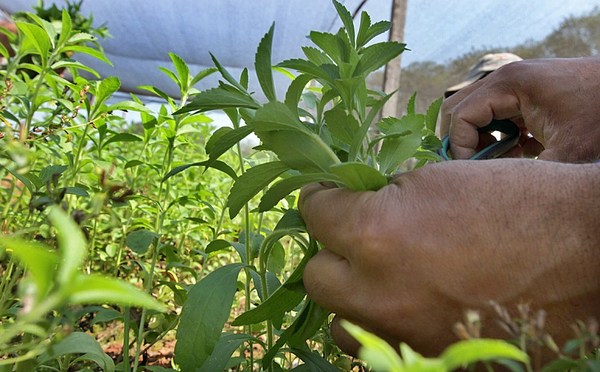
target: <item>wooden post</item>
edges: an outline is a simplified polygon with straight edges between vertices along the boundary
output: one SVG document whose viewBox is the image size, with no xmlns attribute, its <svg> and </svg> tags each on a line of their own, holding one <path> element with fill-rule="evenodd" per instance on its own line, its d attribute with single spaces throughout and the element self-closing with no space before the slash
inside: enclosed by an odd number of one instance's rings
<svg viewBox="0 0 600 372">
<path fill-rule="evenodd" d="M 392 6 L 391 19 L 392 25 L 389 36 L 389 41 L 403 42 L 408 0 L 392 0 Z M 397 89 L 400 84 L 401 62 L 401 55 L 388 62 L 384 70 L 383 87 L 383 91 L 388 94 Z M 399 106 L 399 94 L 395 93 L 384 106 L 382 110 L 382 117 L 399 117 L 401 113 Z"/>
</svg>

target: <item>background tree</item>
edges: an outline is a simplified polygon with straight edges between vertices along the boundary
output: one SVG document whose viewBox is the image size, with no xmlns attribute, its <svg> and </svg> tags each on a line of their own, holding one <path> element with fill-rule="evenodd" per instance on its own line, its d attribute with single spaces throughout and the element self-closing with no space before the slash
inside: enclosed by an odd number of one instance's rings
<svg viewBox="0 0 600 372">
<path fill-rule="evenodd" d="M 429 61 L 412 63 L 403 69 L 402 73 L 399 96 L 399 113 L 404 113 L 408 101 L 414 92 L 418 92 L 416 99 L 417 109 L 426 107 L 434 100 L 442 95 L 446 88 L 463 80 L 469 69 L 486 53 L 510 52 L 516 54 L 525 59 L 563 57 L 581 57 L 594 55 L 600 53 L 600 8 L 596 8 L 589 13 L 578 17 L 572 16 L 565 19 L 556 29 L 543 39 L 538 41 L 531 40 L 511 47 L 488 47 L 473 49 L 465 53 L 460 57 L 447 62 Z M 370 81 L 371 87 L 378 90 L 382 85 L 383 73 L 376 73 Z"/>
</svg>

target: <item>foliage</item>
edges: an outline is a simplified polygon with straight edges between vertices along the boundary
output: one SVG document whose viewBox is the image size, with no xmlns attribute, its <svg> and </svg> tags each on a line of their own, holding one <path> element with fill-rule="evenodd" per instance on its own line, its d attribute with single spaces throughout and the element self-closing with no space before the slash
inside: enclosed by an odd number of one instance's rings
<svg viewBox="0 0 600 372">
<path fill-rule="evenodd" d="M 208 134 L 210 119 L 203 115 L 171 115 L 180 107 L 170 98 L 156 112 L 148 110 L 135 95 L 128 101 L 115 101 L 113 95 L 121 85 L 116 77 L 100 79 L 94 70 L 70 58 L 71 53 L 84 53 L 110 64 L 103 53 L 89 43 L 94 37 L 75 28 L 68 11 L 61 11 L 61 22 L 49 22 L 32 13 L 23 14 L 16 21 L 18 33 L 9 35 L 14 56 L 2 47 L 0 51 L 7 60 L 7 66 L 1 70 L 0 97 L 0 178 L 2 249 L 0 253 L 0 325 L 2 333 L 0 362 L 10 370 L 30 370 L 42 365 L 48 368 L 80 369 L 95 363 L 105 369 L 134 370 L 152 345 L 161 340 L 177 326 L 178 314 L 176 308 L 185 302 L 187 285 L 202 273 L 200 264 L 206 255 L 198 248 L 203 242 L 232 230 L 223 226 L 219 190 L 225 182 L 210 172 L 203 177 L 208 184 L 197 184 L 198 171 L 180 180 L 181 188 L 174 190 L 168 181 L 161 181 L 171 167 L 192 152 L 203 153 L 201 140 Z M 122 352 L 114 360 L 106 355 L 96 340 L 87 333 L 95 327 L 116 322 L 120 333 L 111 337 L 122 344 Z M 178 56 L 171 55 L 177 70 L 169 74 L 188 95 L 194 82 L 212 73 L 211 69 L 191 75 Z M 125 111 L 139 113 L 141 123 L 133 125 L 121 117 Z M 91 79 L 81 76 L 80 71 L 91 73 Z M 67 80 L 63 74 L 65 68 L 72 77 Z M 58 241 L 50 226 L 57 229 Z"/>
<path fill-rule="evenodd" d="M 116 77 L 101 77 L 92 69 L 71 58 L 74 53 L 83 53 L 110 63 L 68 9 L 60 13 L 60 19 L 27 13 L 19 16 L 17 35 L 9 35 L 15 55 L 0 47 L 8 63 L 0 72 L 0 276 L 0 370 L 150 370 L 299 369 L 328 370 L 366 368 L 363 362 L 342 354 L 331 341 L 327 332 L 329 313 L 306 298 L 302 282 L 303 268 L 320 247 L 307 233 L 296 207 L 296 190 L 310 182 L 331 181 L 353 190 L 374 190 L 384 186 L 395 173 L 439 159 L 435 152 L 439 143 L 433 133 L 440 101 L 436 100 L 424 114 L 416 113 L 416 95 L 409 100 L 404 118 L 379 118 L 379 112 L 389 96 L 368 87 L 366 82 L 378 69 L 405 49 L 403 44 L 386 42 L 370 44 L 374 37 L 388 29 L 389 22 L 373 22 L 365 12 L 356 25 L 340 2 L 332 1 L 345 26 L 336 33 L 312 32 L 310 38 L 315 46 L 302 48 L 306 58 L 284 61 L 272 67 L 271 44 L 275 28 L 269 29 L 257 49 L 255 69 L 268 103 L 258 102 L 248 89 L 248 70 L 236 79 L 214 58 L 215 67 L 193 72 L 179 56 L 171 53 L 172 69 L 161 69 L 181 91 L 177 101 L 153 86 L 141 88 L 163 99 L 160 107 L 151 110 L 134 94 L 124 101 L 115 96 L 121 85 Z M 510 357 L 524 362 L 524 356 L 502 341 L 457 343 L 438 359 L 423 359 L 405 345 L 401 347 L 402 363 L 440 364 L 452 368 L 482 359 Z M 587 325 L 552 368 L 591 364 L 591 347 L 598 335 Z M 150 349 L 177 338 L 175 360 L 164 366 L 151 365 Z M 286 96 L 277 97 L 272 77 L 273 70 L 292 76 Z M 233 126 L 214 129 L 204 111 L 223 109 Z M 223 77 L 218 87 L 201 92 L 194 89 L 195 83 L 217 71 Z M 254 131 L 263 142 L 254 152 L 243 151 L 240 141 Z M 373 342 L 392 360 L 399 361 L 393 350 L 366 334 L 366 346 Z M 376 367 L 380 356 L 371 354 L 364 357 Z M 518 348 L 530 351 L 527 341 Z M 69 4 L 78 13 L 80 3 Z M 135 114 L 135 123 L 123 118 Z M 119 351 L 108 351 L 116 343 Z"/>
<path fill-rule="evenodd" d="M 400 344 L 400 355 L 385 341 L 353 324 L 344 321 L 342 325 L 347 331 L 361 343 L 360 357 L 368 361 L 373 369 L 398 372 L 441 372 L 450 371 L 483 361 L 502 359 L 514 360 L 527 363 L 528 359 L 527 354 L 516 347 L 500 340 L 478 339 L 465 340 L 451 345 L 437 358 L 425 358 L 414 351 L 406 344 Z"/>
<path fill-rule="evenodd" d="M 75 1 L 65 0 L 64 8 L 52 3 L 50 6 L 46 7 L 43 0 L 38 0 L 38 5 L 33 7 L 33 10 L 36 15 L 45 20 L 51 22 L 62 21 L 62 11 L 63 9 L 67 11 L 72 22 L 73 28 L 81 32 L 86 33 L 103 38 L 110 36 L 108 32 L 108 27 L 104 24 L 99 26 L 95 26 L 94 23 L 93 15 L 84 16 L 81 12 L 81 7 L 83 3 L 83 0 Z M 14 17 L 27 16 L 22 13 L 18 13 Z"/>
</svg>

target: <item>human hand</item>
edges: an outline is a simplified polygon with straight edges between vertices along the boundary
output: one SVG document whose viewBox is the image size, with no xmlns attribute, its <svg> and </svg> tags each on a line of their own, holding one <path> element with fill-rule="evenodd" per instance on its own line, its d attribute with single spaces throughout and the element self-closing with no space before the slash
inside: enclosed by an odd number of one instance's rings
<svg viewBox="0 0 600 372">
<path fill-rule="evenodd" d="M 358 192 L 316 185 L 305 187 L 301 192 L 300 209 L 309 231 L 325 248 L 309 261 L 304 273 L 304 283 L 310 298 L 336 314 L 374 332 L 396 346 L 403 341 L 425 355 L 435 355 L 456 339 L 452 332 L 453 323 L 461 320 L 466 309 L 480 309 L 484 318 L 483 337 L 508 337 L 495 323 L 489 301 L 494 300 L 510 308 L 523 301 L 548 312 L 547 329 L 559 343 L 573 336 L 569 327 L 575 320 L 600 315 L 600 258 L 598 254 L 600 223 L 596 215 L 600 210 L 600 167 L 594 164 L 574 165 L 523 159 L 503 159 L 488 161 L 454 161 L 430 165 L 399 177 L 378 192 Z M 340 347 L 347 352 L 356 353 L 356 343 L 334 323 L 332 327 L 332 335 Z"/>
<path fill-rule="evenodd" d="M 525 60 L 506 65 L 479 81 L 459 91 L 447 99 L 442 107 L 441 135 L 449 134 L 452 156 L 457 159 L 467 159 L 475 153 L 480 137 L 476 128 L 485 126 L 493 119 L 510 119 L 520 127 L 522 134 L 520 147 L 510 155 L 519 155 L 520 150 L 539 156 L 539 159 L 569 162 L 590 162 L 600 159 L 600 104 L 600 88 L 597 83 L 600 78 L 600 58 L 596 57 L 582 58 Z M 530 132 L 535 140 L 526 136 Z"/>
</svg>

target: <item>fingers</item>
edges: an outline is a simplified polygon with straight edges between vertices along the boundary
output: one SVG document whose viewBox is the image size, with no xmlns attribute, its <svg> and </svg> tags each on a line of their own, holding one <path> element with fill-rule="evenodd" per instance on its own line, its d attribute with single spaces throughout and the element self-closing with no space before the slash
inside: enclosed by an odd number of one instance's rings
<svg viewBox="0 0 600 372">
<path fill-rule="evenodd" d="M 354 297 L 354 293 L 356 290 L 356 283 L 348 260 L 328 250 L 322 250 L 315 255 L 308 263 L 304 270 L 303 279 L 305 288 L 310 298 L 326 309 L 341 314 L 348 314 L 351 310 L 356 308 Z"/>
<path fill-rule="evenodd" d="M 479 81 L 450 97 L 443 105 L 442 112 L 441 135 L 449 135 L 451 146 L 450 150 L 454 159 L 468 159 L 476 153 L 480 138 L 478 128 L 486 126 L 494 119 L 509 119 L 520 115 L 519 98 L 497 74 L 500 70 Z"/>
<path fill-rule="evenodd" d="M 301 191 L 299 203 L 299 209 L 307 225 L 307 231 L 329 250 L 348 259 L 352 254 L 359 238 L 360 228 L 365 223 L 362 214 L 371 209 L 367 201 L 372 192 L 354 192 L 346 189 L 329 187 L 319 184 L 315 184 L 304 187 Z"/>
<path fill-rule="evenodd" d="M 331 335 L 335 342 L 341 350 L 348 354 L 356 357 L 358 356 L 358 352 L 361 346 L 359 342 L 353 337 L 341 326 L 340 321 L 343 319 L 338 316 L 336 316 L 333 320 L 330 326 L 330 331 Z"/>
</svg>

